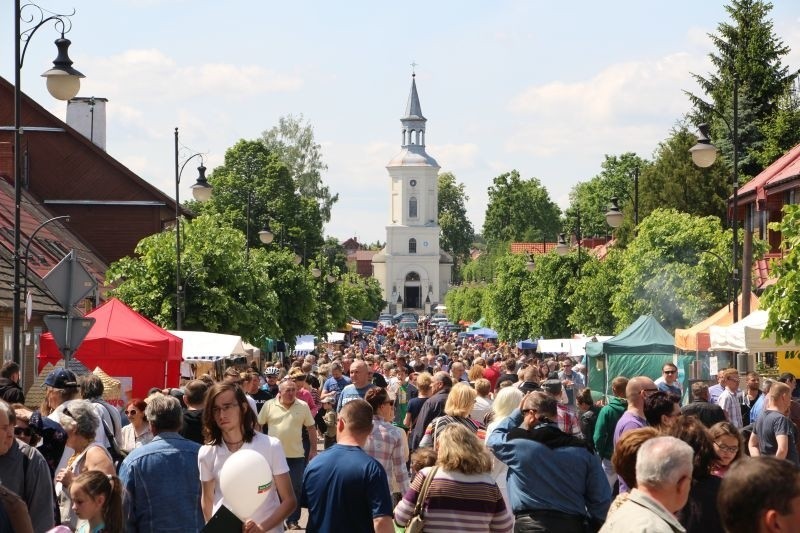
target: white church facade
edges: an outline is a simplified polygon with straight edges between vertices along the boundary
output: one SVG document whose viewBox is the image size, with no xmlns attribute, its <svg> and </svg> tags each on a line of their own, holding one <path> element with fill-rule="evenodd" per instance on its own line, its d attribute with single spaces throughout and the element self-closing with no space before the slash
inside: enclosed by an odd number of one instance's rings
<svg viewBox="0 0 800 533">
<path fill-rule="evenodd" d="M 438 172 L 440 168 L 435 159 L 427 154 L 425 147 L 426 119 L 422 114 L 414 75 L 405 114 L 401 119 L 402 129 L 402 141 L 401 150 L 387 165 L 390 181 L 389 224 L 386 228 L 386 246 L 372 258 L 373 275 L 381 284 L 384 300 L 388 302 L 388 311 L 415 310 L 429 314 L 432 308 L 443 301 L 451 281 L 453 261 L 451 256 L 439 248 L 440 228 L 438 221 Z"/>
</svg>

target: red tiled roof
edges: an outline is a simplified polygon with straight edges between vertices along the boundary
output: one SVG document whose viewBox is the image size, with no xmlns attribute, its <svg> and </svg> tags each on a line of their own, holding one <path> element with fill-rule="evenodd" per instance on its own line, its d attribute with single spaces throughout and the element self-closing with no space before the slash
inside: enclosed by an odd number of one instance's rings
<svg viewBox="0 0 800 533">
<path fill-rule="evenodd" d="M 511 243 L 510 250 L 512 254 L 517 254 L 528 253 L 536 255 L 545 254 L 555 249 L 557 243 L 553 242 L 536 242 L 534 243 Z"/>
<path fill-rule="evenodd" d="M 766 200 L 766 189 L 773 187 L 783 182 L 800 177 L 800 143 L 790 150 L 755 177 L 745 184 L 739 190 L 740 197 L 755 194 L 757 200 Z"/>
<path fill-rule="evenodd" d="M 376 250 L 360 250 L 355 253 L 355 261 L 371 261 L 373 256 L 379 252 Z"/>
</svg>

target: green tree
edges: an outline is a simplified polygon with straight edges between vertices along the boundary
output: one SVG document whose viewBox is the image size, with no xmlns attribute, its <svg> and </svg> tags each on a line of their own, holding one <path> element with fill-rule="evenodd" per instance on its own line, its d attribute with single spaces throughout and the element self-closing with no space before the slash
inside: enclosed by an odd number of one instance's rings
<svg viewBox="0 0 800 533">
<path fill-rule="evenodd" d="M 438 202 L 439 224 L 441 228 L 441 236 L 440 247 L 453 256 L 456 270 L 467 261 L 474 236 L 474 229 L 466 214 L 466 201 L 470 198 L 466 195 L 464 183 L 456 183 L 456 177 L 449 171 L 438 175 Z"/>
<path fill-rule="evenodd" d="M 640 186 L 639 217 L 641 225 L 644 218 L 658 208 L 671 209 L 697 216 L 715 216 L 721 221 L 726 219 L 726 201 L 732 190 L 730 182 L 730 174 L 722 165 L 713 165 L 706 169 L 699 168 L 692 161 L 688 150 L 696 143 L 696 136 L 690 132 L 685 125 L 678 125 L 672 132 L 669 138 L 662 142 L 657 149 L 654 162 L 643 169 L 639 181 Z"/>
<path fill-rule="evenodd" d="M 558 206 L 551 200 L 547 191 L 538 179 L 522 180 L 518 172 L 515 170 L 496 177 L 488 190 L 489 198 L 482 235 L 490 246 L 515 241 L 538 242 L 548 240 L 553 242 L 561 227 L 560 217 L 561 212 Z"/>
<path fill-rule="evenodd" d="M 265 262 L 262 273 L 263 279 L 269 280 L 269 285 L 277 295 L 278 303 L 276 315 L 280 330 L 280 337 L 293 343 L 296 336 L 310 333 L 320 335 L 331 330 L 326 328 L 328 323 L 319 317 L 325 313 L 320 309 L 334 298 L 326 294 L 327 299 L 321 299 L 313 277 L 305 267 L 296 263 L 294 252 L 285 248 L 272 248 L 268 250 L 261 248 L 251 250 L 250 261 L 256 260 Z"/>
<path fill-rule="evenodd" d="M 485 284 L 481 284 L 469 283 L 450 289 L 447 294 L 445 300 L 448 316 L 451 321 L 455 323 L 463 320 L 470 322 L 475 322 L 484 316 L 484 311 L 486 304 L 485 298 L 490 288 Z"/>
<path fill-rule="evenodd" d="M 537 256 L 530 282 L 522 296 L 522 301 L 529 329 L 528 334 L 522 338 L 543 336 L 547 338 L 559 338 L 570 337 L 572 332 L 568 319 L 572 311 L 570 299 L 576 284 L 582 275 L 582 266 L 588 259 L 588 254 L 573 252 L 563 257 L 553 253 Z"/>
<path fill-rule="evenodd" d="M 763 306 L 770 310 L 766 330 L 766 334 L 774 334 L 779 342 L 788 343 L 792 342 L 796 343 L 800 342 L 800 323 L 797 319 L 800 315 L 800 205 L 785 205 L 782 210 L 783 216 L 781 222 L 770 224 L 770 230 L 781 232 L 781 249 L 784 255 L 780 261 L 772 262 L 772 274 L 778 278 L 775 284 L 767 287 L 761 300 Z"/>
<path fill-rule="evenodd" d="M 204 213 L 214 214 L 244 233 L 249 224 L 249 241 L 251 248 L 262 247 L 258 233 L 268 223 L 274 235 L 274 247 L 286 247 L 304 258 L 313 257 L 323 243 L 322 226 L 322 215 L 315 199 L 298 194 L 286 165 L 261 142 L 242 140 L 226 151 L 224 164 L 214 169 L 208 180 L 213 187 L 212 199 L 202 204 L 193 204 L 194 209 Z"/>
<path fill-rule="evenodd" d="M 641 173 L 648 163 L 634 153 L 629 152 L 619 155 L 605 155 L 604 160 L 601 164 L 601 172 L 586 182 L 581 182 L 574 186 L 570 194 L 570 205 L 565 214 L 565 229 L 573 232 L 577 224 L 577 210 L 580 209 L 581 227 L 581 232 L 584 237 L 608 235 L 611 230 L 605 220 L 605 214 L 609 208 L 611 197 L 617 197 L 624 214 L 633 221 L 634 176 L 637 171 Z"/>
<path fill-rule="evenodd" d="M 338 201 L 338 194 L 331 194 L 330 188 L 322 182 L 322 173 L 327 170 L 327 165 L 323 162 L 321 147 L 314 139 L 313 127 L 308 123 L 304 123 L 302 113 L 298 118 L 290 114 L 280 117 L 278 125 L 264 132 L 261 140 L 270 152 L 275 154 L 288 168 L 291 176 L 294 181 L 296 190 L 303 196 L 315 199 L 324 222 L 330 221 L 331 211 L 332 206 Z"/>
<path fill-rule="evenodd" d="M 740 156 L 739 160 L 741 177 L 754 176 L 763 170 L 764 158 L 758 156 L 766 150 L 764 125 L 770 122 L 782 97 L 786 95 L 797 76 L 797 71 L 790 71 L 782 62 L 782 58 L 791 51 L 773 31 L 773 23 L 768 17 L 773 5 L 761 0 L 732 0 L 725 8 L 731 21 L 719 23 L 716 34 L 709 35 L 716 50 L 709 55 L 715 70 L 705 76 L 693 75 L 703 91 L 711 101 L 707 102 L 700 97 L 687 92 L 695 108 L 695 118 L 712 123 L 712 136 L 724 154 L 729 166 L 732 159 L 731 133 L 726 123 L 732 126 L 734 79 L 738 81 L 739 93 L 739 138 Z M 800 138 L 800 131 L 789 137 L 781 153 L 795 144 Z"/>
<path fill-rule="evenodd" d="M 488 322 L 498 333 L 501 340 L 513 341 L 527 338 L 531 336 L 532 330 L 523 300 L 523 295 L 528 289 L 532 282 L 532 275 L 526 267 L 527 259 L 521 255 L 509 254 L 498 259 L 496 275 L 488 290 L 485 300 L 486 304 L 485 315 Z"/>
<path fill-rule="evenodd" d="M 382 290 L 377 280 L 373 278 L 365 278 L 354 273 L 347 273 L 343 276 L 342 283 L 342 293 L 345 316 L 355 318 L 361 320 L 374 320 L 375 316 L 383 309 L 386 303 L 382 297 Z"/>
<path fill-rule="evenodd" d="M 778 100 L 775 112 L 761 125 L 761 131 L 764 136 L 764 141 L 760 150 L 755 154 L 760 166 L 767 167 L 800 141 L 800 90 L 796 79 L 792 88 Z"/>
<path fill-rule="evenodd" d="M 668 330 L 685 327 L 704 318 L 724 304 L 728 297 L 730 263 L 725 260 L 731 245 L 731 233 L 722 229 L 719 220 L 714 217 L 698 217 L 668 209 L 657 209 L 640 223 L 637 237 L 631 241 L 620 260 L 618 291 L 612 297 L 612 311 L 618 320 L 616 329 L 621 330 L 643 314 L 651 314 Z"/>
<path fill-rule="evenodd" d="M 588 335 L 599 334 L 609 334 L 618 330 L 616 318 L 611 311 L 611 302 L 620 282 L 619 275 L 620 261 L 623 251 L 614 248 L 600 261 L 593 257 L 588 259 L 583 265 L 581 277 L 574 285 L 574 289 L 568 299 L 571 309 L 568 321 L 573 331 L 584 333 Z"/>
<path fill-rule="evenodd" d="M 282 329 L 279 323 L 277 284 L 269 282 L 265 273 L 268 267 L 263 254 L 253 254 L 247 263 L 244 259 L 244 237 L 239 231 L 224 225 L 217 217 L 201 216 L 182 223 L 182 284 L 184 288 L 184 327 L 189 330 L 199 330 L 240 335 L 250 342 L 258 343 L 265 337 L 280 337 Z M 106 284 L 114 286 L 110 293 L 164 328 L 175 328 L 175 237 L 173 232 L 162 232 L 141 240 L 135 250 L 136 256 L 123 258 L 111 265 L 106 273 Z"/>
</svg>

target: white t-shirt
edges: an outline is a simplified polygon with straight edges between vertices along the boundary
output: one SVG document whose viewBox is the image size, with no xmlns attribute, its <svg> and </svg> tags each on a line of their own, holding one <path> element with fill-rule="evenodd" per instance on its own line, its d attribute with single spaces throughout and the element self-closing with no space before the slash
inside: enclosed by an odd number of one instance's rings
<svg viewBox="0 0 800 533">
<path fill-rule="evenodd" d="M 216 512 L 223 503 L 223 498 L 220 487 L 219 474 L 225 462 L 232 452 L 229 451 L 226 445 L 223 441 L 220 445 L 204 445 L 199 449 L 198 462 L 201 482 L 215 480 L 215 487 L 212 514 Z M 289 473 L 289 468 L 279 440 L 270 436 L 256 432 L 251 443 L 245 442 L 241 449 L 249 449 L 257 452 L 264 456 L 274 476 Z M 280 504 L 276 486 L 274 485 L 269 492 L 266 500 L 250 518 L 256 522 L 261 523 L 274 513 Z M 280 533 L 284 530 L 280 525 L 266 533 Z"/>
</svg>

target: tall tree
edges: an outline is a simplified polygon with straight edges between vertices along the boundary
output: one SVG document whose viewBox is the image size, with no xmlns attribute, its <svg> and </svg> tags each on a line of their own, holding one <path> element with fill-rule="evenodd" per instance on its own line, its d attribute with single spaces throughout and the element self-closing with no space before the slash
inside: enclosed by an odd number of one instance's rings
<svg viewBox="0 0 800 533">
<path fill-rule="evenodd" d="M 639 214 L 640 224 L 646 216 L 658 208 L 671 209 L 698 216 L 715 216 L 722 222 L 726 220 L 726 202 L 732 190 L 728 171 L 722 165 L 714 165 L 706 169 L 702 169 L 693 164 L 688 150 L 696 143 L 696 136 L 684 125 L 679 124 L 672 132 L 669 138 L 662 142 L 657 149 L 654 162 L 643 169 L 639 179 L 640 191 Z"/>
<path fill-rule="evenodd" d="M 548 192 L 537 178 L 523 180 L 517 170 L 496 177 L 488 190 L 489 200 L 482 234 L 490 247 L 512 241 L 525 241 L 529 242 L 554 241 L 561 228 L 560 218 L 561 210 L 550 198 Z"/>
<path fill-rule="evenodd" d="M 611 311 L 610 303 L 614 294 L 618 291 L 620 260 L 623 254 L 622 250 L 613 247 L 610 252 L 601 260 L 591 258 L 582 265 L 581 278 L 575 283 L 573 292 L 568 298 L 571 310 L 568 320 L 572 330 L 590 335 L 596 334 L 607 335 L 617 331 L 617 319 Z"/>
<path fill-rule="evenodd" d="M 619 278 L 619 290 L 613 295 L 612 310 L 618 321 L 618 330 L 626 327 L 642 314 L 651 314 L 668 330 L 684 327 L 705 317 L 724 303 L 728 299 L 731 265 L 727 258 L 731 243 L 731 232 L 723 230 L 719 220 L 714 217 L 698 217 L 668 209 L 654 210 L 640 225 L 637 236 L 632 240 L 620 261 Z"/>
<path fill-rule="evenodd" d="M 280 337 L 284 331 L 279 322 L 279 293 L 283 286 L 263 274 L 267 267 L 264 255 L 256 253 L 246 262 L 244 258 L 244 236 L 237 230 L 225 225 L 218 217 L 200 216 L 193 220 L 182 222 L 182 284 L 184 288 L 184 327 L 188 329 L 241 335 L 250 342 L 259 343 L 265 337 Z M 123 258 L 111 265 L 106 274 L 107 283 L 114 286 L 110 293 L 164 328 L 175 328 L 175 237 L 173 232 L 163 232 L 145 238 L 136 246 L 136 256 Z M 303 299 L 296 298 L 291 302 L 303 305 Z"/>
<path fill-rule="evenodd" d="M 747 176 L 756 176 L 764 167 L 764 159 L 758 155 L 766 149 L 764 127 L 776 112 L 780 99 L 786 95 L 798 73 L 783 65 L 782 58 L 791 51 L 773 31 L 773 23 L 768 17 L 773 5 L 761 0 L 732 0 L 725 8 L 731 20 L 719 23 L 716 34 L 709 35 L 716 49 L 709 56 L 716 70 L 704 76 L 695 74 L 694 77 L 710 102 L 687 92 L 695 108 L 695 118 L 712 123 L 712 136 L 730 165 L 732 161 L 732 134 L 728 127 L 732 125 L 734 79 L 739 83 L 739 158 L 741 177 L 745 182 Z M 782 148 L 781 152 L 796 144 L 800 137 L 800 132 L 795 133 Z"/>
<path fill-rule="evenodd" d="M 224 164 L 214 169 L 208 180 L 214 188 L 211 200 L 202 204 L 195 203 L 193 207 L 203 213 L 215 214 L 244 233 L 249 224 L 249 241 L 251 248 L 262 247 L 258 233 L 268 222 L 274 237 L 274 247 L 287 247 L 305 259 L 314 255 L 323 243 L 322 216 L 315 200 L 297 192 L 287 166 L 260 141 L 241 140 L 226 151 Z"/>
<path fill-rule="evenodd" d="M 601 165 L 601 172 L 588 181 L 579 183 L 570 192 L 570 205 L 565 214 L 565 231 L 574 232 L 577 225 L 577 215 L 580 211 L 581 234 L 586 237 L 607 235 L 611 230 L 605 219 L 605 213 L 608 211 L 611 197 L 617 197 L 627 220 L 633 221 L 634 201 L 634 177 L 637 172 L 641 173 L 649 163 L 632 152 L 619 155 L 606 155 Z"/>
<path fill-rule="evenodd" d="M 330 221 L 331 211 L 332 206 L 338 201 L 338 194 L 331 194 L 330 188 L 323 183 L 322 173 L 327 170 L 327 165 L 323 162 L 321 147 L 315 140 L 312 126 L 308 123 L 304 123 L 302 114 L 297 117 L 290 114 L 279 118 L 279 124 L 262 133 L 262 141 L 269 151 L 277 155 L 278 159 L 286 165 L 298 191 L 301 195 L 313 198 L 317 201 L 324 222 Z"/>
<path fill-rule="evenodd" d="M 438 202 L 439 224 L 441 228 L 441 236 L 440 247 L 452 255 L 457 267 L 465 263 L 469 255 L 470 247 L 474 237 L 474 228 L 467 217 L 465 203 L 470 198 L 466 195 L 464 183 L 456 183 L 456 177 L 450 171 L 438 175 Z"/>
</svg>

